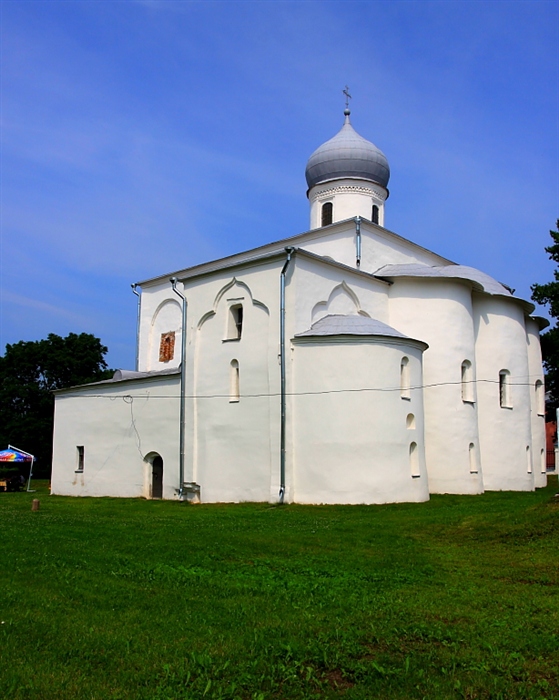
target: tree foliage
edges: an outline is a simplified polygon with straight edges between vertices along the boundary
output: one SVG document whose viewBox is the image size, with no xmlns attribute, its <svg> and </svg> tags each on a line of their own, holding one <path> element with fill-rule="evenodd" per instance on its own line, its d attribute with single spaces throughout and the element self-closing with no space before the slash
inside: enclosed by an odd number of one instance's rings
<svg viewBox="0 0 559 700">
<path fill-rule="evenodd" d="M 550 399 L 548 407 L 554 413 L 559 404 L 559 329 L 556 325 L 541 336 L 542 351 L 546 376 L 546 386 Z M 555 268 L 553 281 L 543 284 L 532 284 L 532 298 L 536 303 L 548 306 L 550 315 L 555 319 L 559 318 L 559 268 Z M 545 248 L 551 260 L 559 265 L 559 218 L 556 223 L 556 230 L 550 230 L 550 234 L 554 244 Z"/>
<path fill-rule="evenodd" d="M 0 357 L 0 449 L 5 449 L 10 444 L 34 454 L 38 461 L 37 468 L 44 476 L 50 473 L 52 449 L 54 390 L 108 378 L 111 374 L 104 359 L 108 350 L 96 336 L 87 333 L 77 334 L 71 333 L 65 338 L 50 333 L 47 339 L 36 341 L 22 341 L 6 346 L 5 356 Z"/>
</svg>

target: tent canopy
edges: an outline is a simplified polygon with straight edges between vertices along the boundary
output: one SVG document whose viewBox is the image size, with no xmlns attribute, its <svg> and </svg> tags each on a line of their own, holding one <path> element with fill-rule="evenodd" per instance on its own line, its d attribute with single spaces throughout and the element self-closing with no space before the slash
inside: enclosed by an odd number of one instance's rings
<svg viewBox="0 0 559 700">
<path fill-rule="evenodd" d="M 34 460 L 33 455 L 28 454 L 12 448 L 13 449 L 9 449 L 0 451 L 0 462 L 33 462 Z"/>
</svg>

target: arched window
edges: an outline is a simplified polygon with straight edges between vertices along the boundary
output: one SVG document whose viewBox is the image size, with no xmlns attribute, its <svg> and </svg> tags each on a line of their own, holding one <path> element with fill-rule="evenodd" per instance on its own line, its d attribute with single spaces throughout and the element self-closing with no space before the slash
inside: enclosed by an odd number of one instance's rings
<svg viewBox="0 0 559 700">
<path fill-rule="evenodd" d="M 511 394 L 510 389 L 510 371 L 504 369 L 499 372 L 499 396 L 500 406 L 503 408 L 512 408 Z"/>
<path fill-rule="evenodd" d="M 474 443 L 469 443 L 469 455 L 470 473 L 478 473 L 477 455 Z"/>
<path fill-rule="evenodd" d="M 409 449 L 410 469 L 412 478 L 420 477 L 419 457 L 417 444 L 416 442 L 412 442 Z"/>
<path fill-rule="evenodd" d="M 535 383 L 535 393 L 536 407 L 538 415 L 543 416 L 545 415 L 545 407 L 544 386 L 542 380 L 537 380 Z"/>
<path fill-rule="evenodd" d="M 400 382 L 401 398 L 403 399 L 410 400 L 411 396 L 410 391 L 410 378 L 409 357 L 403 357 L 401 361 L 400 368 Z"/>
<path fill-rule="evenodd" d="M 532 466 L 531 453 L 530 446 L 526 446 L 526 450 L 527 468 L 527 472 L 528 474 L 532 474 Z"/>
<path fill-rule="evenodd" d="M 377 224 L 379 223 L 379 208 L 377 205 L 373 205 L 372 208 L 372 215 L 371 219 L 372 223 Z"/>
<path fill-rule="evenodd" d="M 234 359 L 230 364 L 230 402 L 240 402 L 240 380 L 239 365 L 238 361 Z"/>
<path fill-rule="evenodd" d="M 227 340 L 236 340 L 241 338 L 243 323 L 243 308 L 242 304 L 235 304 L 229 307 L 229 312 L 227 334 Z"/>
<path fill-rule="evenodd" d="M 416 422 L 415 417 L 413 413 L 409 413 L 407 416 L 406 421 L 406 425 L 407 429 L 412 430 L 416 428 Z"/>
<path fill-rule="evenodd" d="M 326 226 L 332 224 L 333 220 L 333 202 L 327 202 L 322 205 L 321 214 L 321 225 Z"/>
<path fill-rule="evenodd" d="M 473 375 L 471 362 L 468 360 L 463 360 L 461 367 L 461 394 L 463 402 L 474 403 L 474 398 Z"/>
</svg>

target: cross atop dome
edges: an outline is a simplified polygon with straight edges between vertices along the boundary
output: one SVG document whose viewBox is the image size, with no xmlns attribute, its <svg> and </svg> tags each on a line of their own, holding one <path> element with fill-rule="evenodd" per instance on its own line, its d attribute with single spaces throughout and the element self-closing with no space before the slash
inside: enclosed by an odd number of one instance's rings
<svg viewBox="0 0 559 700">
<path fill-rule="evenodd" d="M 345 103 L 345 107 L 344 114 L 348 117 L 350 113 L 349 106 L 349 100 L 353 98 L 352 97 L 349 93 L 349 87 L 346 85 L 344 90 L 342 91 L 346 98 Z"/>
</svg>

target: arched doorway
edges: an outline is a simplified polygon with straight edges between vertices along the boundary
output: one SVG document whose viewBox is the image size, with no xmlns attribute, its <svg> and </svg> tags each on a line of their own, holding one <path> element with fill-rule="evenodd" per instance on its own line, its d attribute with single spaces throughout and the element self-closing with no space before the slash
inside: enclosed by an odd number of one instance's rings
<svg viewBox="0 0 559 700">
<path fill-rule="evenodd" d="M 152 459 L 152 482 L 151 495 L 153 499 L 161 499 L 163 494 L 163 459 L 158 455 Z"/>
</svg>

